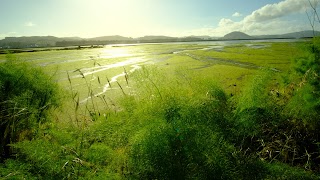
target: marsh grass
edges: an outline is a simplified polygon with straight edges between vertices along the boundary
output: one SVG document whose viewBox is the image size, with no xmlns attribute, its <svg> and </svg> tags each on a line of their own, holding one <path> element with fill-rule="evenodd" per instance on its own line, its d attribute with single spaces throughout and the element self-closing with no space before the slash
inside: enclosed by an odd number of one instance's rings
<svg viewBox="0 0 320 180">
<path fill-rule="evenodd" d="M 75 72 L 67 71 L 67 80 L 69 84 L 69 91 L 66 95 L 67 106 L 64 110 L 66 115 L 60 120 L 42 124 L 38 129 L 33 139 L 12 144 L 17 153 L 14 159 L 6 159 L 0 166 L 0 177 L 39 179 L 186 179 L 320 179 L 317 173 L 319 148 L 315 142 L 319 142 L 314 119 L 306 113 L 302 117 L 297 113 L 293 113 L 293 107 L 303 99 L 300 92 L 313 98 L 305 98 L 305 103 L 312 105 L 304 107 L 305 113 L 316 107 L 312 100 L 318 95 L 312 93 L 317 89 L 311 81 L 317 76 L 311 75 L 303 76 L 296 74 L 287 75 L 282 72 L 276 72 L 267 68 L 262 70 L 241 68 L 234 66 L 230 68 L 221 64 L 200 68 L 207 64 L 183 55 L 172 58 L 172 48 L 159 44 L 155 53 L 164 53 L 167 58 L 158 65 L 146 65 L 133 73 L 129 73 L 129 67 L 120 68 L 124 76 L 112 82 L 107 74 L 98 74 L 85 76 L 81 69 Z M 112 89 L 96 97 L 97 86 L 107 85 Z M 83 78 L 77 79 L 71 78 L 76 72 Z M 229 79 L 220 81 L 224 75 L 230 75 Z M 85 84 L 85 88 L 79 89 L 76 84 Z M 155 46 L 147 46 L 146 50 L 152 51 Z M 100 62 L 96 62 L 92 59 L 93 66 L 99 66 Z M 81 104 L 83 96 L 90 98 Z M 247 54 L 245 46 L 238 46 Z M 199 46 L 194 46 L 195 53 Z M 227 84 L 221 88 L 223 81 Z"/>
<path fill-rule="evenodd" d="M 277 161 L 300 167 L 309 170 L 318 171 L 319 168 L 318 163 L 319 149 L 318 145 L 319 139 L 319 135 L 316 129 L 319 129 L 319 114 L 317 110 L 318 104 L 318 84 L 313 82 L 318 81 L 317 73 L 313 70 L 319 65 L 315 64 L 317 56 L 313 53 L 319 53 L 311 48 L 310 54 L 304 52 L 302 56 L 293 62 L 300 65 L 292 67 L 299 67 L 299 69 L 291 70 L 288 72 L 277 75 L 272 74 L 255 76 L 252 83 L 249 83 L 248 89 L 244 89 L 242 97 L 240 97 L 236 107 L 235 120 L 234 124 L 239 127 L 237 132 L 240 136 L 234 142 L 245 151 L 242 153 L 256 153 L 260 159 L 267 160 L 271 162 Z M 274 77 L 280 77 L 285 79 L 277 78 L 276 83 L 273 81 Z"/>
<path fill-rule="evenodd" d="M 0 64 L 0 112 L 1 124 L 0 128 L 1 136 L 1 156 L 7 157 L 11 155 L 12 151 L 8 145 L 25 139 L 31 139 L 39 127 L 39 125 L 48 121 L 50 109 L 57 107 L 60 101 L 58 93 L 60 93 L 57 85 L 52 82 L 52 78 L 41 71 L 40 68 L 34 67 L 26 62 L 20 61 L 13 56 L 9 54 L 6 62 Z"/>
<path fill-rule="evenodd" d="M 299 43 L 263 43 L 260 45 L 264 45 L 267 47 L 257 49 L 252 47 L 243 45 L 239 46 L 229 46 L 225 47 L 220 51 L 215 50 L 203 51 L 198 50 L 189 52 L 192 55 L 196 55 L 200 60 L 205 61 L 211 63 L 215 63 L 226 64 L 238 66 L 236 63 L 244 63 L 244 65 L 253 65 L 252 68 L 262 67 L 275 68 L 282 71 L 288 70 L 291 60 L 298 55 L 304 53 L 296 46 L 299 46 Z M 215 61 L 215 59 L 218 60 L 220 61 Z"/>
<path fill-rule="evenodd" d="M 112 147 L 118 149 L 125 148 L 125 152 L 128 153 L 126 164 L 123 164 L 125 176 L 130 178 L 139 179 L 152 179 L 156 178 L 165 179 L 190 179 L 194 178 L 207 179 L 223 178 L 236 179 L 244 174 L 244 169 L 239 169 L 240 166 L 261 168 L 261 173 L 251 174 L 245 174 L 251 177 L 258 177 L 263 176 L 264 167 L 255 162 L 249 163 L 244 160 L 240 162 L 235 160 L 241 157 L 235 154 L 236 149 L 224 139 L 228 132 L 228 125 L 226 117 L 227 111 L 227 97 L 223 91 L 212 81 L 208 79 L 203 79 L 196 76 L 191 72 L 179 69 L 176 74 L 175 78 L 164 78 L 168 75 L 158 72 L 162 71 L 154 67 L 146 67 L 141 70 L 134 73 L 132 78 L 136 80 L 136 92 L 135 96 L 126 97 L 120 102 L 122 107 L 129 110 L 118 114 L 117 120 L 113 120 L 105 122 L 101 121 L 94 127 L 96 134 L 92 137 L 96 137 L 95 141 L 105 141 Z M 116 128 L 118 131 L 111 131 Z"/>
</svg>

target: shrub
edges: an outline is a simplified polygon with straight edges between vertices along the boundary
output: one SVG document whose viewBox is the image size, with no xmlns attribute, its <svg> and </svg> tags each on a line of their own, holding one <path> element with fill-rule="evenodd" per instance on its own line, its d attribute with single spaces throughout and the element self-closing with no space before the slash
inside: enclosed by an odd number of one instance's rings
<svg viewBox="0 0 320 180">
<path fill-rule="evenodd" d="M 306 51 L 306 55 L 296 58 L 293 64 L 296 75 L 296 80 L 293 81 L 294 89 L 292 97 L 289 101 L 286 107 L 286 113 L 296 119 L 303 121 L 304 125 L 308 126 L 309 128 L 316 129 L 320 127 L 320 116 L 319 112 L 320 104 L 320 51 L 320 41 L 319 37 L 313 39 L 313 42 L 307 46 Z"/>
<path fill-rule="evenodd" d="M 314 180 L 319 179 L 320 177 L 310 172 L 304 170 L 300 168 L 294 167 L 290 167 L 289 165 L 282 163 L 271 163 L 269 164 L 265 163 L 265 167 L 267 168 L 269 172 L 266 178 L 267 179 L 295 179 Z"/>
<path fill-rule="evenodd" d="M 275 76 L 275 73 L 268 70 L 262 70 L 248 84 L 244 89 L 238 100 L 238 102 L 235 108 L 234 117 L 232 117 L 234 123 L 237 128 L 234 133 L 240 136 L 255 136 L 263 134 L 263 127 L 273 124 L 275 124 L 279 121 L 277 105 L 270 95 L 270 93 L 272 86 L 272 77 Z"/>
<path fill-rule="evenodd" d="M 180 163 L 179 161 L 174 161 L 175 153 L 178 153 L 171 146 L 174 140 L 174 130 L 167 126 L 165 122 L 161 122 L 157 123 L 153 122 L 150 126 L 143 129 L 134 137 L 130 154 L 129 171 L 133 172 L 133 176 L 139 179 L 170 179 L 179 177 L 178 174 L 180 175 L 179 169 L 174 168 L 175 164 Z"/>
<path fill-rule="evenodd" d="M 0 164 L 0 178 L 3 179 L 26 179 L 35 180 L 39 178 L 35 175 L 33 175 L 29 172 L 31 168 L 32 168 L 30 164 L 25 163 L 18 161 L 10 159 L 8 159 L 2 164 Z"/>
<path fill-rule="evenodd" d="M 139 119 L 139 123 L 144 123 L 129 141 L 129 177 L 136 179 L 242 179 L 248 177 L 255 178 L 264 177 L 265 169 L 257 160 L 247 160 L 238 153 L 235 147 L 229 143 L 227 139 L 233 139 L 234 135 L 230 133 L 232 128 L 234 128 L 226 118 L 230 112 L 227 96 L 214 82 L 203 77 L 191 76 L 180 71 L 178 76 L 166 78 L 165 82 L 161 82 L 157 79 L 149 79 L 149 81 L 140 81 L 139 86 L 146 87 L 152 87 L 139 96 L 141 101 L 134 103 L 136 108 L 131 115 L 129 119 Z M 149 69 L 145 69 L 141 72 L 149 78 L 153 78 L 152 73 L 145 73 Z M 148 98 L 152 95 L 160 92 L 161 95 Z M 249 172 L 255 170 L 255 174 Z M 141 113 L 148 113 L 148 116 Z M 156 84 L 150 82 L 160 82 Z"/>
</svg>

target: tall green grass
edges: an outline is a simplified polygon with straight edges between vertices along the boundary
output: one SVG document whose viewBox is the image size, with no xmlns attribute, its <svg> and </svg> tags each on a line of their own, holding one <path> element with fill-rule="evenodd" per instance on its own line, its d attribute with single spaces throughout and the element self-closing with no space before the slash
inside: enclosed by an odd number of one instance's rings
<svg viewBox="0 0 320 180">
<path fill-rule="evenodd" d="M 13 56 L 9 54 L 6 61 L 0 64 L 0 117 L 1 121 L 0 128 L 1 146 L 0 150 L 1 156 L 6 157 L 11 156 L 12 150 L 8 145 L 25 139 L 32 139 L 37 132 L 42 123 L 47 122 L 49 118 L 48 114 L 51 109 L 57 107 L 59 103 L 59 88 L 52 80 L 50 76 L 46 74 L 39 68 L 25 62 L 20 61 Z"/>
<path fill-rule="evenodd" d="M 42 126 L 32 126 L 27 129 L 36 129 L 34 138 L 12 141 L 16 154 L 15 158 L 7 158 L 0 166 L 0 177 L 11 178 L 46 179 L 319 179 L 317 172 L 319 168 L 319 136 L 317 122 L 317 84 L 313 83 L 316 71 L 308 75 L 308 67 L 303 73 L 287 72 L 276 72 L 265 69 L 259 71 L 241 91 L 233 96 L 229 96 L 210 76 L 198 76 L 198 71 L 182 68 L 165 72 L 162 67 L 147 65 L 131 74 L 126 74 L 126 82 L 118 82 L 112 85 L 119 94 L 117 99 L 109 100 L 108 93 L 100 99 L 89 93 L 90 99 L 83 111 L 79 106 L 79 95 L 74 91 L 70 93 L 70 99 L 73 103 L 73 119 L 67 119 L 63 125 L 52 123 L 42 124 L 47 116 L 39 116 Z M 27 78 L 17 82 L 22 84 L 12 87 L 22 87 Z M 91 83 L 87 82 L 88 92 L 92 92 Z M 103 100 L 104 103 L 96 104 L 96 100 Z M 26 117 L 32 121 L 34 116 Z M 283 81 L 280 77 L 287 77 Z M 33 95 L 27 94 L 24 98 Z M 30 70 L 26 68 L 22 72 Z M 301 102 L 305 103 L 301 108 Z M 91 110 L 89 104 L 93 104 Z"/>
<path fill-rule="evenodd" d="M 319 78 L 318 74 L 320 65 L 319 62 L 319 53 L 317 41 L 316 41 L 306 47 L 306 52 L 300 57 L 293 62 L 293 67 L 290 71 L 281 73 L 267 72 L 263 72 L 257 75 L 243 92 L 242 96 L 238 98 L 235 109 L 235 115 L 232 120 L 236 126 L 235 133 L 236 137 L 234 142 L 246 153 L 256 154 L 261 159 L 273 162 L 278 161 L 310 170 L 319 171 L 319 130 Z M 285 79 L 279 78 L 279 75 Z"/>
</svg>

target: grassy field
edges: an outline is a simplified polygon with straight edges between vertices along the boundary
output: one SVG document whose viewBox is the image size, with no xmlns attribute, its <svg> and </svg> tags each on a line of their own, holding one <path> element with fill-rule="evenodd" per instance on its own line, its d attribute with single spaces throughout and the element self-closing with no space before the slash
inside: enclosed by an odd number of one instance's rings
<svg viewBox="0 0 320 180">
<path fill-rule="evenodd" d="M 125 72 L 130 73 L 130 70 L 134 69 L 133 65 L 142 66 L 147 66 L 154 65 L 169 73 L 173 73 L 178 69 L 182 69 L 191 70 L 197 72 L 198 76 L 207 76 L 221 84 L 226 91 L 234 91 L 233 84 L 241 87 L 247 78 L 261 68 L 270 68 L 276 70 L 285 71 L 289 69 L 292 60 L 298 55 L 302 53 L 299 43 L 249 43 L 244 44 L 239 44 L 222 46 L 212 45 L 182 44 L 151 44 L 132 46 L 118 46 L 94 49 L 49 51 L 14 54 L 19 59 L 28 61 L 41 66 L 43 70 L 51 76 L 62 86 L 67 89 L 71 88 L 68 78 L 68 73 L 72 82 L 72 86 L 74 90 L 80 93 L 80 99 L 84 100 L 88 94 L 87 89 L 88 83 L 91 90 L 96 94 L 103 92 L 103 88 L 112 78 Z M 117 80 L 124 88 L 128 86 L 124 76 L 120 76 Z M 114 89 L 119 89 L 117 83 L 113 82 L 111 86 L 116 87 Z M 5 55 L 1 55 L 0 59 L 5 59 Z M 83 73 L 84 77 L 80 74 Z"/>
<path fill-rule="evenodd" d="M 10 178 L 43 179 L 217 179 L 319 179 L 319 141 L 318 124 L 319 114 L 317 60 L 316 52 L 307 50 L 309 45 L 304 42 L 240 42 L 236 44 L 148 44 L 125 46 L 108 46 L 102 48 L 75 50 L 58 50 L 0 55 L 0 60 L 9 59 L 9 63 L 2 63 L 0 72 L 9 77 L 0 81 L 4 93 L 8 87 L 13 88 L 20 82 L 25 70 L 30 80 L 26 85 L 27 92 L 39 92 L 39 96 L 34 93 L 34 101 L 28 98 L 29 94 L 14 92 L 0 98 L 9 107 L 0 114 L 6 121 L 0 126 L 6 138 L 1 141 L 3 145 L 11 144 L 11 149 L 3 149 L 5 156 L 1 159 L 0 170 L 0 177 Z M 21 117 L 16 114 L 18 109 L 11 104 L 17 100 L 23 102 L 28 111 L 28 105 L 36 105 L 34 109 L 45 109 L 40 112 L 33 110 Z M 19 66 L 24 61 L 29 62 L 24 66 Z M 24 85 L 20 83 L 18 87 L 23 89 Z M 52 85 L 44 83 L 52 81 Z M 43 71 L 43 75 L 36 72 Z"/>
</svg>

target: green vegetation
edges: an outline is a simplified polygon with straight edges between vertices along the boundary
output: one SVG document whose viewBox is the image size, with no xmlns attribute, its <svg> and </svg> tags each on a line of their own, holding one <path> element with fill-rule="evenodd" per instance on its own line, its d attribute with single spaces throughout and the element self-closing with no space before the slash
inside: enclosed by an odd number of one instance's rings
<svg viewBox="0 0 320 180">
<path fill-rule="evenodd" d="M 44 74 L 40 68 L 35 68 L 30 65 L 19 61 L 10 55 L 7 55 L 7 61 L 0 64 L 0 116 L 1 120 L 0 129 L 1 145 L 0 152 L 5 158 L 9 157 L 11 153 L 8 145 L 25 139 L 32 139 L 32 136 L 37 133 L 40 124 L 45 123 L 48 119 L 48 111 L 53 108 L 58 106 L 59 99 L 58 96 L 58 88 L 56 84 L 52 83 L 51 77 Z"/>
<path fill-rule="evenodd" d="M 125 61 L 125 57 L 101 58 L 63 63 L 59 68 L 49 65 L 41 68 L 48 72 L 57 72 L 55 77 L 51 78 L 32 65 L 15 60 L 13 55 L 7 55 L 7 61 L 0 64 L 1 99 L 0 104 L 1 132 L 7 132 L 3 141 L 2 148 L 10 149 L 2 156 L 0 167 L 0 177 L 7 179 L 200 179 L 320 179 L 319 114 L 320 99 L 319 95 L 320 49 L 317 39 L 313 42 L 301 43 L 262 43 L 263 48 L 255 49 L 251 46 L 239 45 L 228 46 L 222 49 L 212 49 L 207 45 L 188 45 L 178 44 L 146 45 L 134 47 L 116 47 L 124 51 L 133 51 L 150 60 L 139 61 L 141 68 L 132 72 L 131 66 L 127 65 L 112 68 L 107 72 L 101 71 L 86 75 L 87 69 L 95 70 L 117 62 Z M 103 94 L 95 96 L 106 85 L 111 89 Z M 58 80 L 60 85 L 66 89 L 60 91 L 52 79 Z M 54 57 L 54 52 L 38 52 L 42 55 Z M 124 72 L 115 82 L 110 82 L 112 77 Z M 32 54 L 19 54 L 15 57 L 28 57 L 32 58 Z M 79 56 L 79 52 L 66 52 L 70 55 Z M 22 115 L 18 114 L 22 109 L 28 111 Z M 89 97 L 88 101 L 80 102 L 84 97 Z M 85 53 L 93 53 L 88 50 L 81 50 Z M 59 100 L 63 102 L 57 110 Z M 32 63 L 42 64 L 36 60 Z M 1 131 L 7 128 L 11 131 Z M 61 97 L 61 93 L 68 94 Z"/>
</svg>

